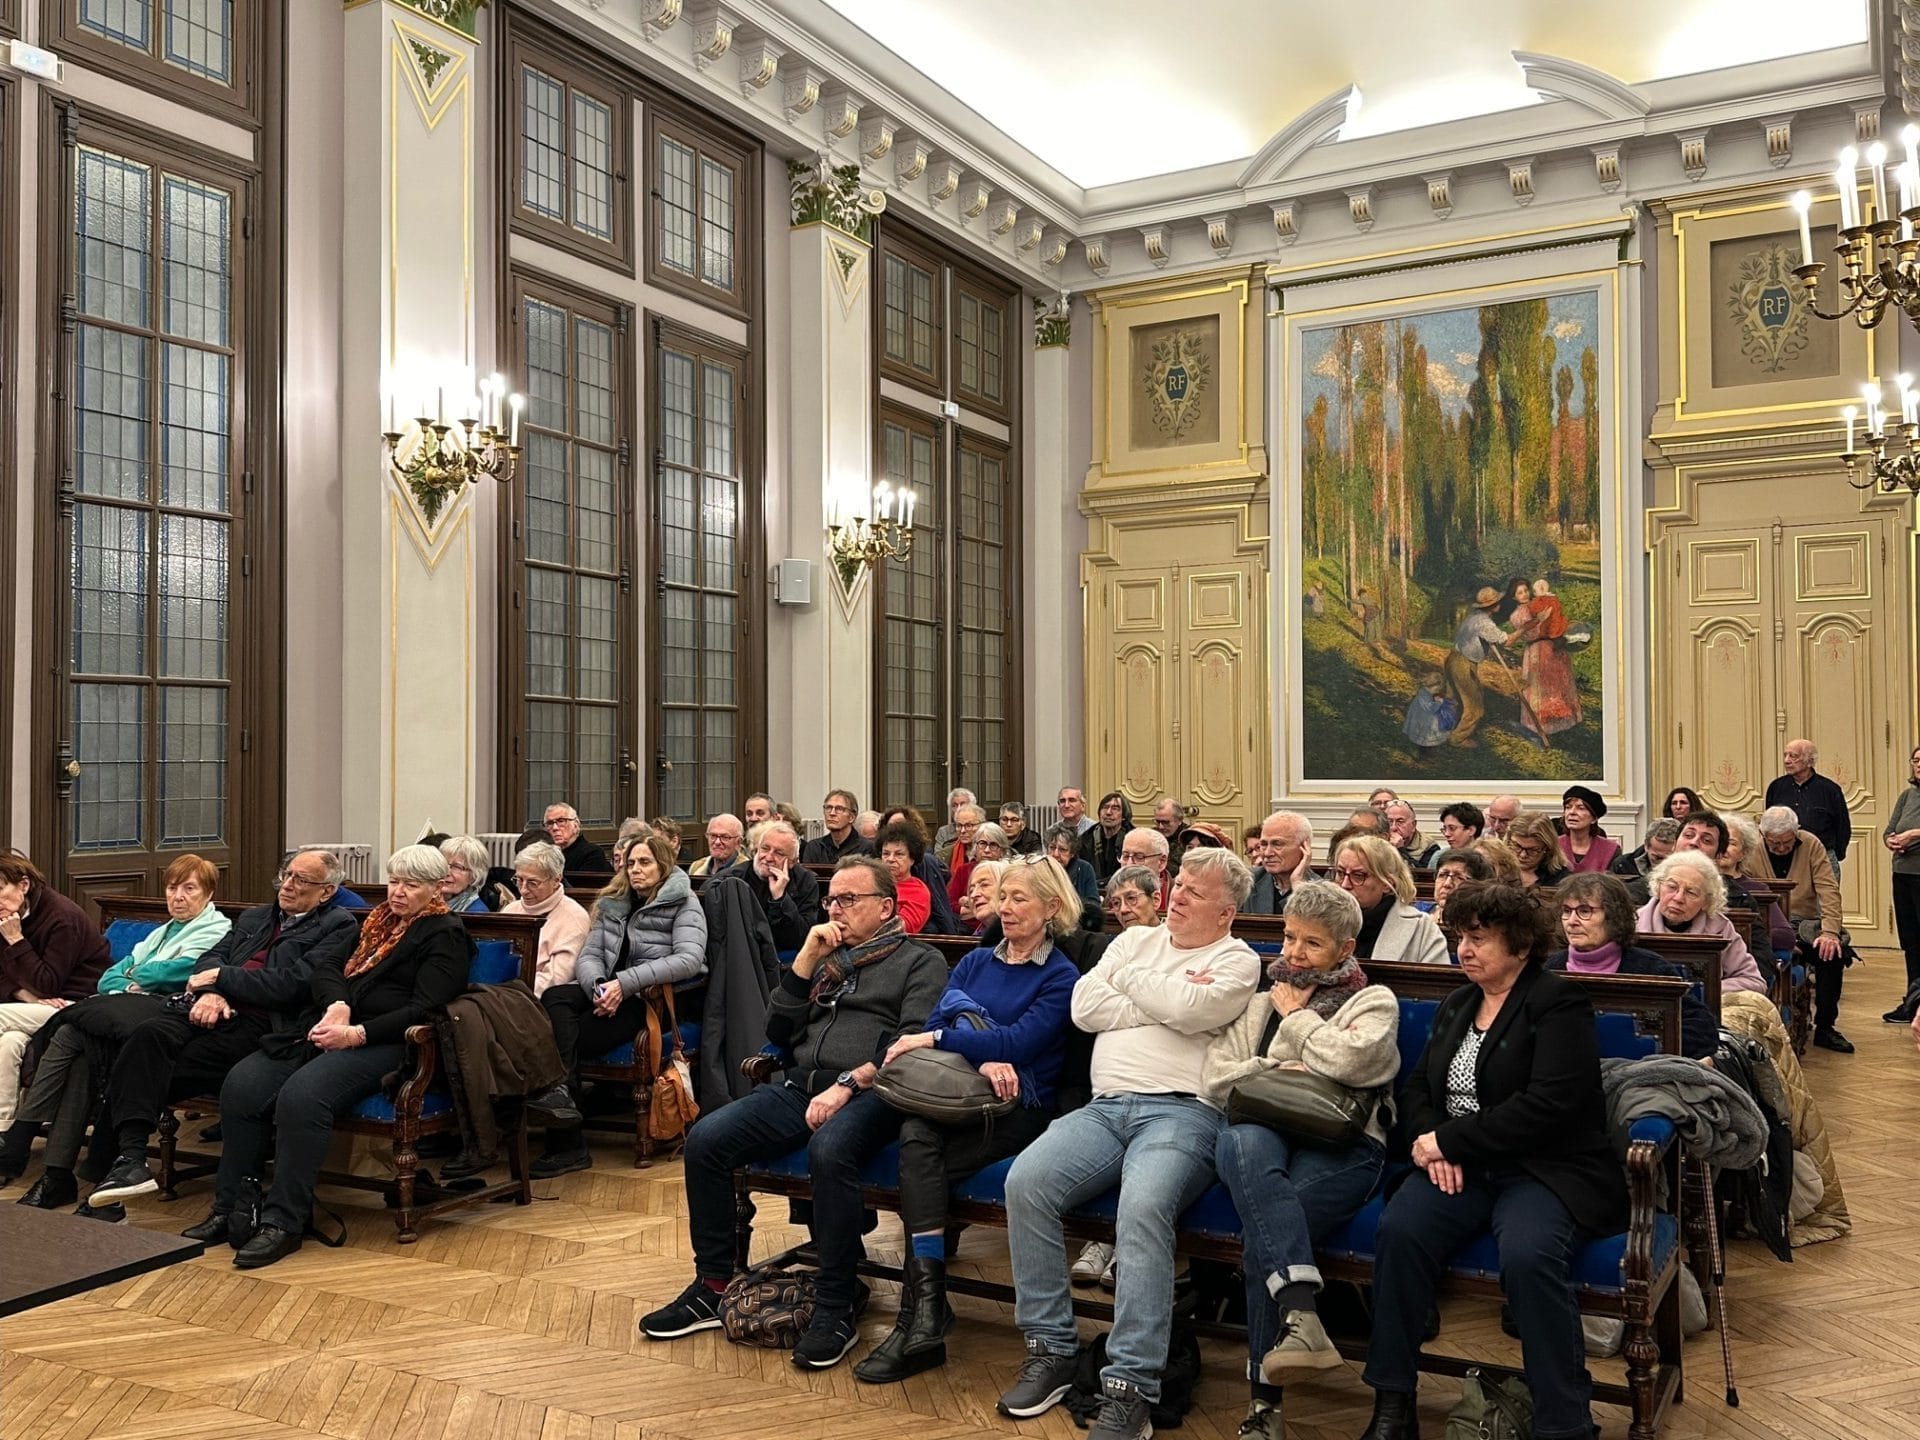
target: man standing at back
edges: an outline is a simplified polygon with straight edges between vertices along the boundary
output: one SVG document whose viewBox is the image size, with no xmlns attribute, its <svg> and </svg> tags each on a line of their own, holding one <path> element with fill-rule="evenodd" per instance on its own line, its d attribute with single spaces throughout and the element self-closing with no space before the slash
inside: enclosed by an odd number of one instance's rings
<svg viewBox="0 0 1920 1440">
<path fill-rule="evenodd" d="M 1767 808 L 1781 806 L 1792 810 L 1798 818 L 1798 827 L 1812 834 L 1826 850 L 1836 882 L 1851 841 L 1851 821 L 1845 795 L 1837 783 L 1816 771 L 1817 749 L 1807 738 L 1790 740 L 1783 751 L 1784 773 L 1769 783 L 1764 797 Z"/>
<path fill-rule="evenodd" d="M 1166 925 L 1124 930 L 1073 991 L 1074 1024 L 1094 1034 L 1091 1102 L 1056 1121 L 1017 1158 L 1005 1185 L 1017 1314 L 1028 1354 L 1016 1382 L 998 1401 L 1002 1414 L 1029 1419 L 1055 1406 L 1073 1384 L 1079 1340 L 1072 1309 L 1061 1216 L 1118 1186 L 1115 1312 L 1099 1406 L 1088 1440 L 1143 1440 L 1152 1433 L 1149 1415 L 1167 1358 L 1174 1280 L 1174 1239 L 1179 1216 L 1214 1180 L 1213 1149 L 1224 1116 L 1200 1098 L 1202 1064 L 1211 1037 L 1242 1014 L 1258 978 L 1259 962 L 1249 946 L 1230 935 L 1232 919 L 1252 888 L 1252 872 L 1232 851 L 1205 847 L 1190 854 L 1174 887 Z"/>
</svg>

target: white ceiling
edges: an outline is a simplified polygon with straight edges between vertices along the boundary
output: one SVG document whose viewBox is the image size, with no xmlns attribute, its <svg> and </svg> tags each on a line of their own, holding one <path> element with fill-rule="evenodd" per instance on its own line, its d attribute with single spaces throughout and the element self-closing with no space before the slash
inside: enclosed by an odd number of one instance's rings
<svg viewBox="0 0 1920 1440">
<path fill-rule="evenodd" d="M 1871 0 L 1609 0 L 1604 6 L 1547 0 L 1157 0 L 823 0 L 828 5 L 1053 169 L 1087 188 L 1248 158 L 1298 114 L 1352 83 L 1363 99 L 1339 138 L 1381 134 L 1534 104 L 1512 52 L 1527 51 L 1579 62 L 1631 85 L 1865 42 Z"/>
</svg>

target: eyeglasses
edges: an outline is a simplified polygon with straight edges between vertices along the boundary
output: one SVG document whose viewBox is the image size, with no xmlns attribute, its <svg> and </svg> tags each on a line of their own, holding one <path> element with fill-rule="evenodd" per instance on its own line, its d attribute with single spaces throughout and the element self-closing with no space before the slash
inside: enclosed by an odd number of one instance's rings
<svg viewBox="0 0 1920 1440">
<path fill-rule="evenodd" d="M 1578 919 L 1584 921 L 1593 919 L 1601 913 L 1601 907 L 1590 904 L 1571 904 L 1562 906 L 1561 913 L 1563 920 L 1569 918 Z"/>
<path fill-rule="evenodd" d="M 1157 852 L 1132 850 L 1122 850 L 1119 859 L 1125 864 L 1143 865 L 1149 863 L 1153 860 L 1159 858 Z"/>
<path fill-rule="evenodd" d="M 880 898 L 880 892 L 855 892 L 848 894 L 830 894 L 825 898 L 824 907 L 830 910 L 846 907 L 866 898 Z"/>
<path fill-rule="evenodd" d="M 823 813 L 829 814 L 834 813 L 852 813 L 851 807 L 841 804 L 836 803 L 823 806 Z"/>
<path fill-rule="evenodd" d="M 1331 877 L 1335 882 L 1343 884 L 1357 884 L 1366 882 L 1375 878 L 1370 870 L 1364 869 L 1354 869 L 1336 868 L 1329 872 Z"/>
<path fill-rule="evenodd" d="M 326 878 L 314 879 L 301 875 L 296 872 L 281 872 L 276 881 L 277 887 L 291 883 L 302 889 L 323 888 L 330 883 Z"/>
</svg>

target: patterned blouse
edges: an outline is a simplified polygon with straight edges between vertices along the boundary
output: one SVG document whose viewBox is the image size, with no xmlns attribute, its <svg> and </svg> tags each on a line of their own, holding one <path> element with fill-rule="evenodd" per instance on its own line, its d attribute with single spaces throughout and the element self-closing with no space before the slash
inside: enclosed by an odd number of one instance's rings
<svg viewBox="0 0 1920 1440">
<path fill-rule="evenodd" d="M 1476 1064 L 1485 1031 L 1471 1026 L 1462 1039 L 1448 1067 L 1446 1079 L 1446 1107 L 1449 1117 L 1454 1118 L 1477 1112 L 1481 1106 L 1477 1091 Z"/>
</svg>

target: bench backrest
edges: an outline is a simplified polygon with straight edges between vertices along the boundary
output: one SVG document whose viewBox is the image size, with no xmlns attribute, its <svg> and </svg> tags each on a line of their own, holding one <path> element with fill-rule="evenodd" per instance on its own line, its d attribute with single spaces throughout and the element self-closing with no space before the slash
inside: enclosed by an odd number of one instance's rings
<svg viewBox="0 0 1920 1440">
<path fill-rule="evenodd" d="M 1721 956 L 1725 942 L 1715 938 L 1695 935 L 1643 932 L 1636 934 L 1633 944 L 1678 965 L 1701 986 L 1703 1005 L 1716 1017 L 1721 1013 Z"/>
</svg>

